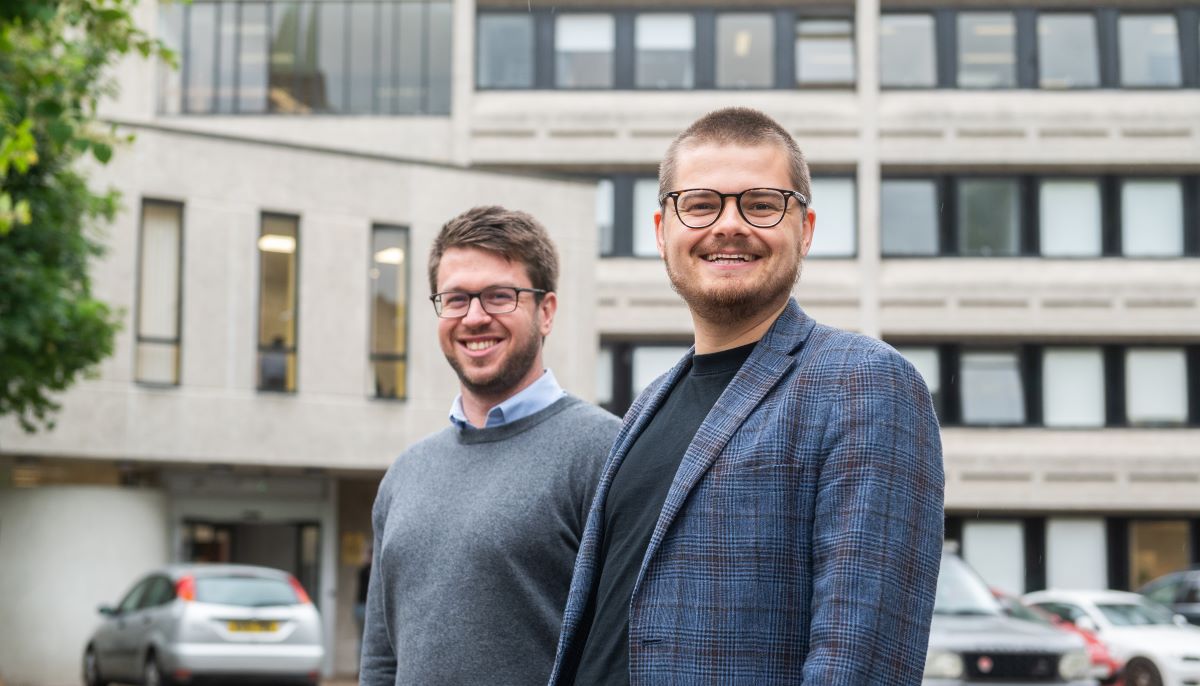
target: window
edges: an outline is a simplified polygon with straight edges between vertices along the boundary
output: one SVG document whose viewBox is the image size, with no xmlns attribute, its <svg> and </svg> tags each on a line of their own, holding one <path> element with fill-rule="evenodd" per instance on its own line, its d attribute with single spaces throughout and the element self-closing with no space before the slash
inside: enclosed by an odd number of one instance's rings
<svg viewBox="0 0 1200 686">
<path fill-rule="evenodd" d="M 1104 360 L 1099 348 L 1064 348 L 1052 347 L 1044 350 L 1042 361 L 1043 387 L 1042 392 L 1043 422 L 1046 427 L 1100 427 L 1106 424 L 1105 403 Z"/>
<path fill-rule="evenodd" d="M 1126 87 L 1176 87 L 1181 85 L 1181 65 L 1178 32 L 1175 18 L 1168 14 L 1127 14 L 1119 17 L 1119 29 L 1120 85 Z"/>
<path fill-rule="evenodd" d="M 1183 223 L 1182 188 L 1178 179 L 1132 179 L 1123 181 L 1121 189 L 1121 240 L 1124 255 L 1132 257 L 1160 257 L 1181 255 L 1183 251 Z"/>
<path fill-rule="evenodd" d="M 408 230 L 402 227 L 376 225 L 372 231 L 372 260 L 369 272 L 371 287 L 371 339 L 372 395 L 381 398 L 406 398 L 407 306 L 409 300 L 407 291 L 409 259 L 407 254 Z"/>
<path fill-rule="evenodd" d="M 478 28 L 479 33 L 477 57 L 477 83 L 480 88 L 528 88 L 534 86 L 534 24 L 532 14 L 480 14 Z"/>
<path fill-rule="evenodd" d="M 853 86 L 855 81 L 853 22 L 848 18 L 831 19 L 800 19 L 796 25 L 795 51 L 796 77 L 797 85 L 808 86 L 837 85 L 842 86 Z"/>
<path fill-rule="evenodd" d="M 1025 424 L 1026 412 L 1019 355 L 1014 351 L 978 351 L 963 353 L 961 359 L 961 416 L 964 424 L 988 425 L 1010 425 Z"/>
<path fill-rule="evenodd" d="M 157 66 L 157 108 L 160 113 L 175 114 L 179 112 L 183 96 L 181 71 L 162 60 Z M 158 37 L 164 45 L 176 54 L 181 54 L 184 40 L 183 6 L 175 3 L 158 5 Z"/>
<path fill-rule="evenodd" d="M 636 66 L 636 87 L 665 89 L 672 88 L 692 88 L 694 81 L 693 55 L 695 40 L 695 29 L 692 14 L 642 14 L 637 16 L 635 28 Z"/>
<path fill-rule="evenodd" d="M 1020 218 L 1020 200 L 1018 184 L 1014 179 L 962 179 L 957 184 L 958 232 L 960 254 L 971 256 L 1013 256 L 1019 254 Z"/>
<path fill-rule="evenodd" d="M 719 14 L 716 23 L 717 42 L 716 51 L 716 83 L 718 88 L 770 88 L 774 83 L 774 27 L 772 17 L 766 14 L 732 13 Z"/>
<path fill-rule="evenodd" d="M 942 409 L 941 368 L 939 350 L 934 347 L 908 346 L 897 346 L 897 351 L 911 363 L 921 375 L 930 392 L 935 410 L 941 415 Z"/>
<path fill-rule="evenodd" d="M 1048 588 L 1062 588 L 1103 590 L 1108 588 L 1107 569 L 1108 552 L 1105 521 L 1101 519 L 1083 518 L 1053 517 L 1046 520 L 1046 579 Z"/>
<path fill-rule="evenodd" d="M 958 23 L 957 84 L 963 88 L 1011 88 L 1016 86 L 1015 49 L 1015 19 L 1013 13 L 1001 12 L 960 12 L 957 17 Z"/>
<path fill-rule="evenodd" d="M 1078 257 L 1099 256 L 1102 252 L 1102 234 L 1101 201 L 1099 182 L 1095 180 L 1048 179 L 1041 181 L 1039 188 L 1039 213 L 1040 247 L 1042 255 L 1056 257 Z"/>
<path fill-rule="evenodd" d="M 658 180 L 654 178 L 644 178 L 635 180 L 633 188 L 633 254 L 642 257 L 659 257 L 653 217 L 655 212 L 659 209 L 657 198 L 658 190 Z"/>
<path fill-rule="evenodd" d="M 853 178 L 821 177 L 812 179 L 813 208 L 819 212 L 809 257 L 844 257 L 856 255 L 856 219 L 857 213 L 855 187 L 855 182 Z"/>
<path fill-rule="evenodd" d="M 1086 13 L 1039 14 L 1037 26 L 1037 37 L 1039 69 L 1039 87 L 1049 89 L 1098 87 L 1100 83 L 1098 58 L 1099 54 L 1095 16 Z"/>
<path fill-rule="evenodd" d="M 1187 365 L 1184 350 L 1177 348 L 1132 348 L 1126 351 L 1125 367 L 1126 409 L 1127 421 L 1134 425 L 1181 425 L 1186 423 L 1188 418 L 1187 381 Z"/>
<path fill-rule="evenodd" d="M 614 254 L 614 185 L 612 179 L 602 179 L 597 182 L 595 205 L 595 214 L 600 255 L 604 256 Z"/>
<path fill-rule="evenodd" d="M 169 44 L 187 27 L 185 39 L 180 44 L 182 84 L 160 76 L 159 110 L 165 113 L 272 113 L 449 114 L 450 4 L 447 0 L 411 0 L 401 3 L 378 3 L 366 0 L 307 2 L 276 0 L 269 2 L 231 2 L 198 0 L 178 7 L 163 7 L 162 31 Z"/>
<path fill-rule="evenodd" d="M 881 183 L 881 215 L 882 249 L 884 255 L 936 255 L 939 251 L 939 203 L 937 182 L 931 179 L 883 179 Z"/>
<path fill-rule="evenodd" d="M 1012 595 L 1019 595 L 1025 592 L 1025 542 L 1023 522 L 1017 520 L 995 520 L 991 521 L 968 521 L 963 523 L 963 558 L 982 577 L 989 587 L 997 588 Z"/>
<path fill-rule="evenodd" d="M 144 200 L 142 206 L 141 230 L 139 252 L 137 331 L 135 377 L 138 382 L 174 385 L 179 383 L 180 351 L 180 318 L 182 259 L 182 204 L 152 200 Z"/>
<path fill-rule="evenodd" d="M 614 19 L 612 15 L 600 14 L 564 14 L 557 16 L 556 31 L 556 82 L 559 88 L 609 88 L 613 87 Z"/>
<path fill-rule="evenodd" d="M 672 368 L 690 348 L 690 343 L 667 341 L 656 343 L 637 343 L 611 341 L 602 343 L 597 363 L 596 395 L 598 404 L 619 416 L 625 413 L 640 393 L 655 379 Z"/>
<path fill-rule="evenodd" d="M 1129 526 L 1130 564 L 1130 581 L 1133 588 L 1137 588 L 1156 578 L 1172 572 L 1187 568 L 1191 560 L 1191 543 L 1188 520 L 1138 521 L 1134 520 Z"/>
<path fill-rule="evenodd" d="M 880 19 L 880 84 L 884 87 L 934 87 L 937 83 L 937 62 L 934 17 L 927 14 L 883 14 Z"/>
<path fill-rule="evenodd" d="M 632 360 L 632 390 L 635 398 L 658 377 L 672 368 L 689 349 L 689 346 L 638 346 L 633 349 Z"/>
<path fill-rule="evenodd" d="M 260 236 L 258 240 L 260 280 L 259 290 L 258 379 L 258 389 L 265 391 L 294 392 L 296 388 L 296 343 L 298 219 L 292 216 L 264 214 L 261 221 Z"/>
<path fill-rule="evenodd" d="M 595 394 L 594 402 L 602 407 L 611 407 L 614 398 L 613 387 L 613 351 L 611 347 L 601 345 L 596 360 Z"/>
</svg>

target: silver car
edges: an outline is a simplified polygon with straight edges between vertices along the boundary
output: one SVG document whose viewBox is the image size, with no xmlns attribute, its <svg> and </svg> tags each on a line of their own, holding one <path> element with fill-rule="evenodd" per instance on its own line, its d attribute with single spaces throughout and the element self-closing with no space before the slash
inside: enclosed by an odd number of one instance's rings
<svg viewBox="0 0 1200 686">
<path fill-rule="evenodd" d="M 194 684 L 207 681 L 247 680 L 273 684 L 290 683 L 316 685 L 324 652 L 319 614 L 295 577 L 275 569 L 243 565 L 177 565 L 155 570 L 138 581 L 116 607 L 103 606 L 98 610 L 105 617 L 88 642 L 84 653 L 83 674 L 86 686 L 101 686 L 110 682 L 130 682 L 153 686 L 168 684 Z"/>
</svg>

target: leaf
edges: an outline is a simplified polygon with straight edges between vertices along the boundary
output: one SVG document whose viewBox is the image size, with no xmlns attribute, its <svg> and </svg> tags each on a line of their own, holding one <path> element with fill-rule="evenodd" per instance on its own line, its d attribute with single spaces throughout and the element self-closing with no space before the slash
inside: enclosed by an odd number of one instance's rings
<svg viewBox="0 0 1200 686">
<path fill-rule="evenodd" d="M 102 164 L 107 164 L 111 159 L 113 152 L 112 148 L 109 144 L 97 142 L 92 145 L 92 151 L 95 158 Z"/>
<path fill-rule="evenodd" d="M 63 113 L 65 108 L 61 103 L 55 100 L 43 100 L 36 105 L 34 112 L 38 115 L 50 119 L 54 119 L 60 117 Z"/>
<path fill-rule="evenodd" d="M 47 129 L 51 138 L 58 146 L 62 146 L 73 137 L 75 130 L 70 123 L 63 119 L 55 119 L 49 123 Z"/>
</svg>

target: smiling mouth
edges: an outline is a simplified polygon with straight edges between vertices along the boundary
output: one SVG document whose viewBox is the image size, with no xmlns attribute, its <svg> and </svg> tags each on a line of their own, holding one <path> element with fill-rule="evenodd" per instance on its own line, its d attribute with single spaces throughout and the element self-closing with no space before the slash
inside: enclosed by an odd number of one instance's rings
<svg viewBox="0 0 1200 686">
<path fill-rule="evenodd" d="M 760 259 L 758 256 L 744 253 L 729 254 L 716 253 L 701 256 L 706 262 L 721 264 L 730 264 L 747 262 L 751 262 Z"/>
<path fill-rule="evenodd" d="M 489 349 L 497 344 L 501 341 L 498 339 L 487 339 L 485 340 L 478 340 L 466 341 L 463 343 L 466 348 L 471 351 L 481 351 Z"/>
</svg>

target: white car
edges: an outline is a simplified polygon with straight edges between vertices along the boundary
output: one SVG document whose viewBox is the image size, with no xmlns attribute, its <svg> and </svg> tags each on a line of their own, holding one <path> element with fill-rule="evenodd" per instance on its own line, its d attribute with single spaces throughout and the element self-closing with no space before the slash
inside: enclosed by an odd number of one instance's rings
<svg viewBox="0 0 1200 686">
<path fill-rule="evenodd" d="M 1200 686 L 1200 627 L 1188 625 L 1184 618 L 1138 594 L 1118 591 L 1065 591 L 1049 590 L 1030 593 L 1022 597 L 1026 603 L 1049 612 L 1080 627 L 1095 632 L 1118 660 L 1125 662 L 1124 677 L 1126 686 Z"/>
</svg>

